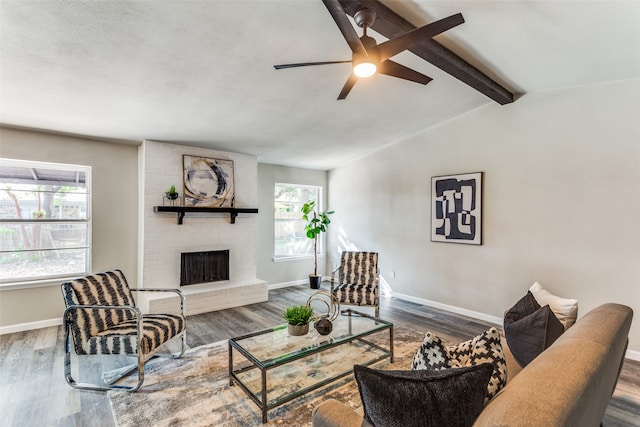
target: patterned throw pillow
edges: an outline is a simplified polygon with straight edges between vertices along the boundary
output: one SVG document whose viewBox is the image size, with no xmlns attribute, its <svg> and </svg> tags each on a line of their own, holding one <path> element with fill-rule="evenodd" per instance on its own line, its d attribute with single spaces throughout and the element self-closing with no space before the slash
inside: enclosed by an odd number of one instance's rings
<svg viewBox="0 0 640 427">
<path fill-rule="evenodd" d="M 530 291 L 505 313 L 504 320 L 504 326 L 505 336 L 509 347 L 515 359 L 521 367 L 524 367 L 547 348 L 564 332 L 564 328 L 549 306 L 540 307 L 533 295 Z"/>
<path fill-rule="evenodd" d="M 494 326 L 487 331 L 469 340 L 457 345 L 444 346 L 440 338 L 429 332 L 425 335 L 425 339 L 413 359 L 412 370 L 422 370 L 426 369 L 435 370 L 473 366 L 485 363 L 491 363 L 493 367 L 493 372 L 488 384 L 485 402 L 487 402 L 492 398 L 505 386 L 507 377 L 506 372 L 506 362 L 503 353 L 499 331 Z"/>
<path fill-rule="evenodd" d="M 487 385 L 493 370 L 492 364 L 480 364 L 480 365 L 457 369 L 396 371 L 372 369 L 358 365 L 354 365 L 354 373 L 363 405 L 365 419 L 371 424 L 377 427 L 471 427 L 483 408 Z"/>
</svg>

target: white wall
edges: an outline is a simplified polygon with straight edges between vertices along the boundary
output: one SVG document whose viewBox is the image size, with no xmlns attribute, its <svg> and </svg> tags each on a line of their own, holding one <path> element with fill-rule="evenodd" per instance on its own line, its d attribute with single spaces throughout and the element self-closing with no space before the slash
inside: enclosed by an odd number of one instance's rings
<svg viewBox="0 0 640 427">
<path fill-rule="evenodd" d="M 324 206 L 327 206 L 327 171 L 296 168 L 266 164 L 258 164 L 258 202 L 259 212 L 258 221 L 257 266 L 258 276 L 276 287 L 286 284 L 306 282 L 308 275 L 313 272 L 313 258 L 277 262 L 273 262 L 274 250 L 274 183 L 288 183 L 319 186 L 323 187 Z M 319 265 L 319 271 L 326 275 L 325 257 L 321 255 L 318 259 Z"/>
<path fill-rule="evenodd" d="M 122 269 L 133 287 L 137 286 L 137 205 L 138 201 L 137 172 L 137 146 L 72 137 L 4 128 L 0 128 L 0 157 L 27 160 L 88 165 L 92 167 L 92 271 L 101 271 L 116 268 Z M 40 287 L 28 289 L 0 290 L 0 329 L 11 332 L 11 326 L 48 321 L 52 319 L 60 321 L 64 306 L 58 280 L 39 284 Z"/>
<path fill-rule="evenodd" d="M 182 225 L 177 225 L 177 215 L 173 213 L 154 213 L 153 206 L 162 205 L 164 193 L 171 185 L 175 185 L 177 190 L 183 196 L 183 154 L 230 160 L 234 162 L 235 208 L 257 208 L 257 161 L 255 156 L 226 152 L 146 140 L 140 148 L 141 166 L 141 183 L 143 187 L 140 208 L 141 235 L 140 240 L 141 279 L 142 287 L 151 288 L 179 288 L 180 278 L 180 253 L 185 252 L 222 250 L 230 250 L 229 274 L 232 281 L 240 281 L 256 279 L 256 214 L 239 214 L 234 224 L 230 223 L 229 214 L 186 214 Z"/>
<path fill-rule="evenodd" d="M 451 306 L 500 319 L 503 312 L 522 296 L 535 280 L 557 295 L 579 299 L 580 315 L 606 301 L 631 305 L 637 316 L 640 311 L 640 122 L 640 80 L 627 81 L 526 95 L 513 104 L 503 107 L 493 104 L 426 131 L 412 138 L 329 172 L 329 204 L 336 212 L 337 225 L 329 235 L 335 245 L 339 236 L 357 247 L 379 251 L 382 275 L 395 293 L 411 298 Z M 483 246 L 430 242 L 430 182 L 433 175 L 484 171 Z M 631 328 L 629 349 L 640 355 L 640 322 L 637 318 Z"/>
</svg>

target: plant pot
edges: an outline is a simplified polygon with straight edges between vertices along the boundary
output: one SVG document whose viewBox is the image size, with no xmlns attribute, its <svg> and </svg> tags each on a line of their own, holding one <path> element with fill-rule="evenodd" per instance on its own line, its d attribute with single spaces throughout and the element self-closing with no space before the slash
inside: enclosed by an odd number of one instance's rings
<svg viewBox="0 0 640 427">
<path fill-rule="evenodd" d="M 309 277 L 310 288 L 313 289 L 320 289 L 321 285 L 322 277 L 322 275 L 314 275 L 310 274 Z"/>
<path fill-rule="evenodd" d="M 307 334 L 309 330 L 309 324 L 300 325 L 296 325 L 288 324 L 288 333 L 293 336 L 302 336 Z"/>
<path fill-rule="evenodd" d="M 174 200 L 178 198 L 179 194 L 180 193 L 167 193 L 169 192 L 165 193 L 166 197 L 170 200 Z"/>
</svg>

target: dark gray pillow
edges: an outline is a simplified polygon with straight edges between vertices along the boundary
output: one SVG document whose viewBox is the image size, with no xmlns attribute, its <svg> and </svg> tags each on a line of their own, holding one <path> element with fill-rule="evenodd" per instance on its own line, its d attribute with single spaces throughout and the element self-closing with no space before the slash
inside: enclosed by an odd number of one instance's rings
<svg viewBox="0 0 640 427">
<path fill-rule="evenodd" d="M 411 370 L 401 371 L 372 369 L 359 365 L 354 365 L 354 374 L 358 385 L 366 420 L 375 427 L 409 427 L 446 426 L 450 427 L 471 426 L 483 408 L 488 383 L 493 371 L 493 365 L 488 362 L 478 365 L 461 368 L 434 370 Z"/>
<path fill-rule="evenodd" d="M 524 367 L 547 348 L 564 332 L 564 328 L 549 306 L 540 307 L 530 291 L 505 313 L 504 324 L 505 338 L 514 357 L 520 366 Z"/>
<path fill-rule="evenodd" d="M 517 321 L 535 312 L 541 308 L 541 307 L 533 295 L 529 290 L 526 295 L 519 300 L 506 312 L 504 316 L 505 324 L 509 321 L 509 323 Z"/>
<path fill-rule="evenodd" d="M 416 370 L 427 369 L 459 368 L 486 363 L 491 363 L 494 367 L 494 372 L 488 384 L 485 403 L 491 399 L 506 385 L 507 375 L 507 368 L 501 343 L 501 337 L 499 332 L 494 326 L 490 329 L 467 341 L 454 345 L 445 346 L 440 338 L 430 332 L 426 333 L 423 342 L 413 358 L 412 369 Z"/>
</svg>

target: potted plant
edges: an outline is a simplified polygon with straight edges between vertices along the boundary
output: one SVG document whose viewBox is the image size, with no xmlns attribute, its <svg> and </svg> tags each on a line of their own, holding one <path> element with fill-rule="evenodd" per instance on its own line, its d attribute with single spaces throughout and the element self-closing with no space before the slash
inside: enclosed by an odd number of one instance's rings
<svg viewBox="0 0 640 427">
<path fill-rule="evenodd" d="M 171 185 L 168 191 L 165 192 L 166 197 L 170 200 L 174 200 L 177 199 L 179 194 L 178 193 L 176 190 L 175 185 Z"/>
<path fill-rule="evenodd" d="M 307 334 L 309 330 L 309 324 L 313 318 L 313 311 L 309 306 L 303 305 L 296 305 L 287 307 L 283 313 L 284 318 L 288 324 L 288 331 L 291 336 L 301 336 Z"/>
<path fill-rule="evenodd" d="M 302 206 L 301 210 L 303 214 L 302 219 L 307 222 L 305 228 L 306 236 L 314 241 L 313 249 L 314 255 L 314 273 L 309 275 L 310 287 L 313 289 L 319 289 L 322 277 L 322 275 L 318 275 L 317 244 L 318 238 L 320 234 L 327 231 L 328 226 L 331 222 L 328 216 L 335 212 L 326 210 L 322 212 L 316 212 L 316 201 L 309 201 Z"/>
</svg>

